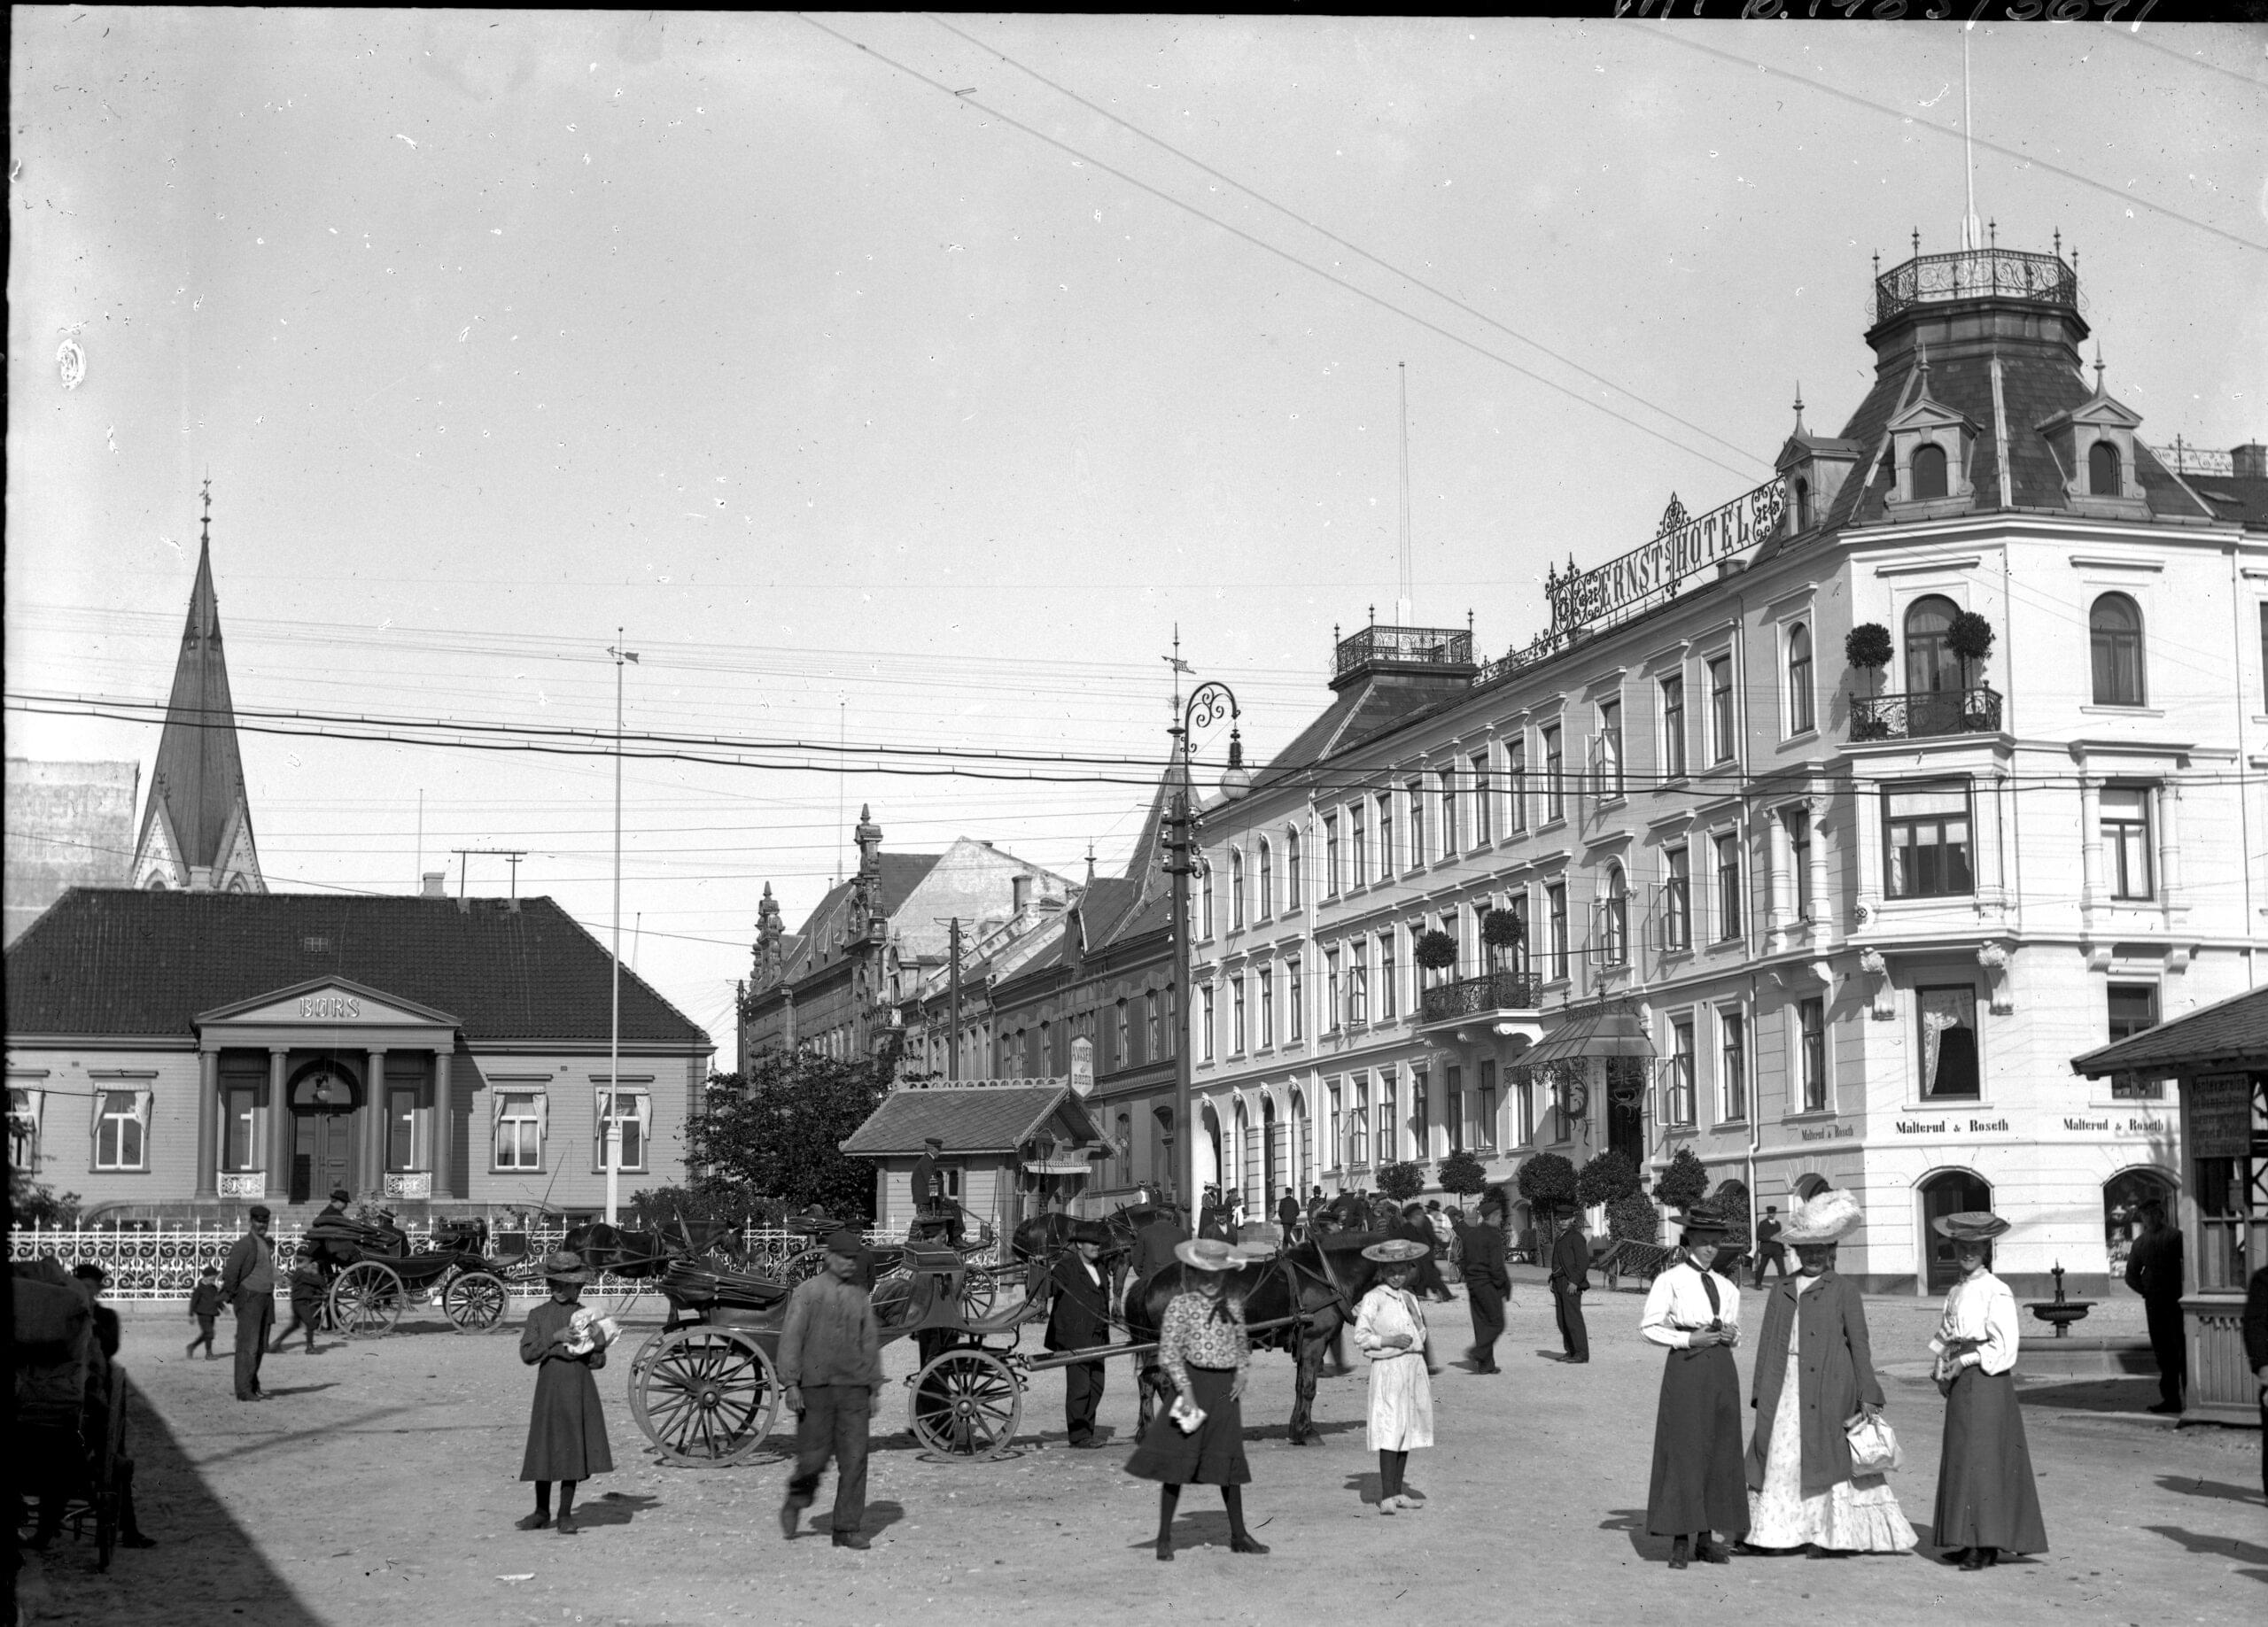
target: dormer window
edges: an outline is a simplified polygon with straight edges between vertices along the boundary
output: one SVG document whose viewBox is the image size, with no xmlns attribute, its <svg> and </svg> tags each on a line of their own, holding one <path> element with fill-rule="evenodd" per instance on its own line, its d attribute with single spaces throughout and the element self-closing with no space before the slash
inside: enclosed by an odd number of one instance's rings
<svg viewBox="0 0 2268 1627">
<path fill-rule="evenodd" d="M 1911 499 L 1917 501 L 1945 498 L 1948 494 L 1946 456 L 1943 447 L 1930 441 L 1915 448 L 1909 465 Z"/>
<path fill-rule="evenodd" d="M 1794 496 L 1798 531 L 1809 530 L 1814 523 L 1812 486 L 1808 480 L 1799 477 L 1794 483 Z"/>
<path fill-rule="evenodd" d="M 2088 452 L 2089 494 L 2100 498 L 2117 498 L 2124 495 L 2119 450 L 2114 443 L 2107 439 L 2096 439 Z"/>
</svg>

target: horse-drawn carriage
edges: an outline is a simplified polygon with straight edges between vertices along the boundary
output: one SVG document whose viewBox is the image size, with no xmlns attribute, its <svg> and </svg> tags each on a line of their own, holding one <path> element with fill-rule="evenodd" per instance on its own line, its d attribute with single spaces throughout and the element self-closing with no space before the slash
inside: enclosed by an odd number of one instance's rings
<svg viewBox="0 0 2268 1627">
<path fill-rule="evenodd" d="M 504 1315 L 510 1282 L 532 1280 L 531 1265 L 524 1259 L 493 1260 L 488 1257 L 486 1222 L 478 1220 L 444 1221 L 434 1228 L 432 1247 L 412 1252 L 408 1236 L 385 1215 L 375 1225 L 338 1216 L 320 1217 L 307 1233 L 307 1243 L 327 1282 L 326 1308 L 330 1327 L 348 1336 L 390 1334 L 410 1303 L 437 1304 L 447 1320 L 461 1332 L 485 1332 L 497 1326 Z"/>
<path fill-rule="evenodd" d="M 9 1355 L 16 1391 L 9 1480 L 20 1517 L 33 1499 L 39 1504 L 35 1546 L 68 1522 L 75 1530 L 92 1522 L 98 1569 L 107 1570 L 118 1538 L 127 1484 L 123 1439 L 128 1389 L 123 1368 L 100 1351 L 86 1298 L 60 1273 L 19 1267 L 13 1284 L 13 1321 Z"/>
</svg>

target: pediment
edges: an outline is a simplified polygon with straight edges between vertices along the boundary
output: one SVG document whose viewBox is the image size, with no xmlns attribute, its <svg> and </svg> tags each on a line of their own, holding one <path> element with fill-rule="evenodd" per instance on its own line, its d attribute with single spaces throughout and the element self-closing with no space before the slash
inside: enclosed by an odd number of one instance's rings
<svg viewBox="0 0 2268 1627">
<path fill-rule="evenodd" d="M 201 1014 L 195 1019 L 199 1027 L 224 1025 L 303 1027 L 330 1030 L 365 1027 L 439 1027 L 453 1030 L 460 1026 L 458 1018 L 346 979 L 320 978 L 244 1000 Z"/>
<path fill-rule="evenodd" d="M 1979 426 L 1960 412 L 1924 394 L 1891 419 L 1888 428 L 1893 432 L 1959 426 L 1976 435 Z"/>
<path fill-rule="evenodd" d="M 2052 436 L 2067 427 L 2106 427 L 2132 432 L 2143 422 L 2140 415 L 2105 393 L 2099 391 L 2085 402 L 2043 421 L 2036 427 L 2040 433 Z"/>
</svg>

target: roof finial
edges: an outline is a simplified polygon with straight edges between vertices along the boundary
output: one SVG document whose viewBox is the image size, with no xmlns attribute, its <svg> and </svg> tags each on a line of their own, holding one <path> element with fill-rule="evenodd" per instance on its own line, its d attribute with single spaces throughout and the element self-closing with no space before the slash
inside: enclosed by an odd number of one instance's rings
<svg viewBox="0 0 2268 1627">
<path fill-rule="evenodd" d="M 1805 405 L 1801 396 L 1800 383 L 1799 378 L 1796 384 L 1796 391 L 1793 407 L 1798 430 L 1802 427 L 1802 419 Z"/>
<path fill-rule="evenodd" d="M 1919 344 L 1917 399 L 1927 398 L 1929 391 L 1928 376 L 1930 369 L 1925 339 Z"/>
<path fill-rule="evenodd" d="M 1988 220 L 1987 226 L 1991 247 L 1997 249 L 1997 220 Z"/>
<path fill-rule="evenodd" d="M 1878 280 L 1880 274 L 1880 253 L 1878 249 L 1873 252 L 1872 257 L 1874 274 Z"/>
<path fill-rule="evenodd" d="M 2053 236 L 2055 258 L 2061 259 L 2061 244 L 2060 224 L 2054 230 Z"/>
<path fill-rule="evenodd" d="M 210 498 L 211 480 L 208 473 L 202 485 L 203 510 L 201 524 L 200 545 L 206 546 L 209 545 Z"/>
<path fill-rule="evenodd" d="M 1918 226 L 1912 230 L 1913 254 L 1915 258 L 1919 259 L 1919 239 Z"/>
<path fill-rule="evenodd" d="M 2096 376 L 2096 394 L 2101 395 L 2103 391 L 2103 376 L 2105 369 L 2100 343 L 2098 339 L 2097 353 L 2093 366 Z"/>
</svg>

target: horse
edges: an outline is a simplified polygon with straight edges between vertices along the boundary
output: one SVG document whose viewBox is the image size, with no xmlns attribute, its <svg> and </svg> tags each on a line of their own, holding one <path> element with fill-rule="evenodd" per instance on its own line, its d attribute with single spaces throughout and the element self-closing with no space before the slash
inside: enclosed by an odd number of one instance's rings
<svg viewBox="0 0 2268 1627">
<path fill-rule="evenodd" d="M 598 1221 L 568 1230 L 562 1246 L 579 1254 L 587 1267 L 625 1279 L 641 1280 L 660 1275 L 672 1260 L 717 1258 L 736 1266 L 740 1260 L 739 1228 L 730 1221 L 687 1221 L 681 1214 L 676 1217 L 675 1230 L 631 1231 Z"/>
<path fill-rule="evenodd" d="M 1247 1325 L 1283 1321 L 1285 1324 L 1252 1333 L 1251 1349 L 1285 1351 L 1295 1363 L 1296 1386 L 1288 1437 L 1291 1445 L 1302 1445 L 1320 1440 L 1311 1414 L 1324 1356 L 1355 1321 L 1358 1302 L 1378 1279 L 1378 1265 L 1362 1257 L 1361 1249 L 1385 1239 L 1380 1233 L 1344 1231 L 1295 1244 L 1272 1259 L 1253 1263 L 1227 1274 L 1226 1292 L 1241 1297 Z M 1161 1268 L 1127 1297 L 1126 1312 L 1130 1339 L 1153 1344 L 1172 1298 L 1185 1290 L 1189 1268 L 1177 1262 Z M 1163 1404 L 1169 1382 L 1153 1357 L 1139 1372 L 1142 1394 L 1138 1429 L 1146 1430 L 1156 1406 Z"/>
<path fill-rule="evenodd" d="M 1027 1295 L 1037 1294 L 1070 1246 L 1070 1234 L 1078 1220 L 1068 1214 L 1056 1210 L 1021 1222 L 1010 1236 L 1011 1259 L 1027 1265 Z M 1175 1213 L 1162 1205 L 1145 1200 L 1122 1205 L 1100 1219 L 1111 1237 L 1103 1249 L 1100 1265 L 1112 1276 L 1111 1304 L 1121 1303 L 1125 1263 L 1135 1249 L 1137 1235 L 1158 1213 Z"/>
</svg>

